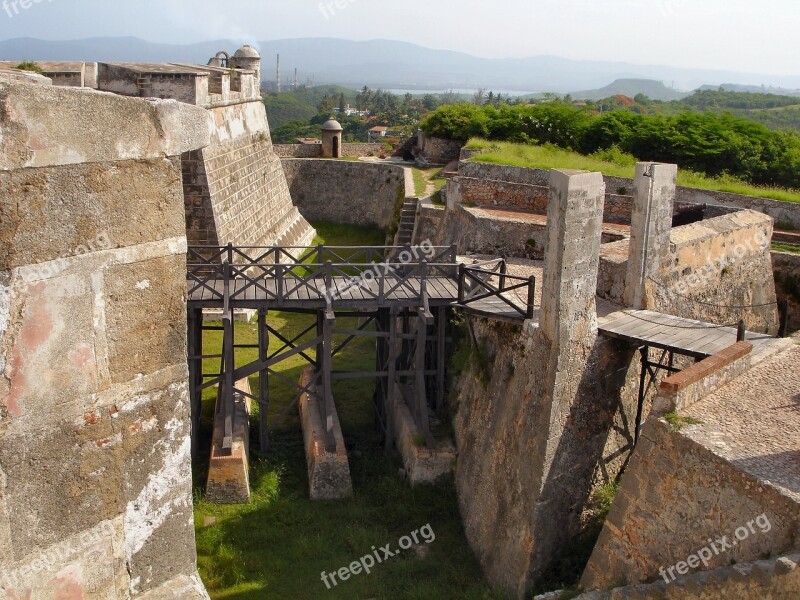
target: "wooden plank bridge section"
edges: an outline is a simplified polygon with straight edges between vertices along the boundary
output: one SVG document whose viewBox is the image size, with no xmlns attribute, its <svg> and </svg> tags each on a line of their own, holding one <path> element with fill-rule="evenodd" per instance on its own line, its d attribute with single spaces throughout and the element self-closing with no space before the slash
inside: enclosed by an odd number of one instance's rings
<svg viewBox="0 0 800 600">
<path fill-rule="evenodd" d="M 187 275 L 190 387 L 194 431 L 198 431 L 202 391 L 218 385 L 215 422 L 222 424 L 214 434 L 221 457 L 232 452 L 238 402 L 250 399 L 260 406 L 259 440 L 262 451 L 269 449 L 269 406 L 270 380 L 280 380 L 291 385 L 304 400 L 314 399 L 314 422 L 322 423 L 321 442 L 332 457 L 337 451 L 337 438 L 341 439 L 332 390 L 334 380 L 365 378 L 376 379 L 375 407 L 378 422 L 386 439 L 386 449 L 391 449 L 398 430 L 425 440 L 429 451 L 436 447 L 430 428 L 430 412 L 442 412 L 444 401 L 447 325 L 451 311 L 458 310 L 498 320 L 519 323 L 534 316 L 535 279 L 509 275 L 502 259 L 469 265 L 458 264 L 455 246 L 347 247 L 190 247 Z M 374 338 L 376 346 L 375 370 L 363 372 L 335 372 L 333 359 L 358 337 Z M 267 317 L 270 309 L 316 315 L 314 324 L 290 339 L 269 325 Z M 233 322 L 236 309 L 257 310 L 258 344 L 251 345 L 236 344 Z M 300 356 L 313 370 L 311 381 L 289 381 L 277 368 L 280 362 Z M 203 331 L 221 330 L 223 341 L 221 354 L 203 354 Z M 258 359 L 242 366 L 236 363 L 235 350 L 241 348 L 258 349 Z M 205 325 L 202 309 L 221 310 L 222 325 Z M 258 373 L 260 385 L 254 394 L 235 385 Z M 357 317 L 358 326 L 336 328 L 339 317 Z M 203 373 L 203 359 L 219 360 L 219 370 Z M 270 353 L 270 337 L 279 341 L 280 347 Z M 216 499 L 234 501 L 242 497 L 226 499 L 224 491 Z M 334 336 L 345 340 L 334 348 Z M 222 481 L 223 490 L 237 487 Z M 407 415 L 413 423 L 397 423 Z M 407 443 L 400 451 L 411 451 Z"/>
<path fill-rule="evenodd" d="M 645 310 L 627 310 L 615 317 L 607 320 L 599 326 L 599 333 L 607 337 L 623 340 L 638 347 L 641 357 L 641 370 L 635 433 L 635 440 L 638 440 L 642 420 L 644 401 L 647 394 L 655 385 L 660 372 L 670 375 L 681 370 L 675 367 L 675 355 L 684 356 L 699 361 L 721 352 L 744 338 L 744 330 Z M 655 350 L 655 360 L 653 356 L 651 350 Z M 771 339 L 765 335 L 763 339 Z"/>
</svg>

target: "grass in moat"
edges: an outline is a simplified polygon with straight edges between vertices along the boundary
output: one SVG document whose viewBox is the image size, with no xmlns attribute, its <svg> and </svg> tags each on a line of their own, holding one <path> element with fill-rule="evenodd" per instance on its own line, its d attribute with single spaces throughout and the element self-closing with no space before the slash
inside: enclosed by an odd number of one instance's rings
<svg viewBox="0 0 800 600">
<path fill-rule="evenodd" d="M 252 418 L 251 486 L 253 495 L 249 504 L 226 506 L 208 504 L 202 497 L 207 468 L 208 442 L 201 448 L 195 470 L 195 521 L 199 570 L 213 600 L 419 599 L 446 599 L 483 600 L 501 597 L 489 591 L 464 536 L 452 480 L 412 489 L 399 475 L 402 464 L 399 455 L 385 453 L 374 424 L 373 380 L 337 381 L 334 394 L 348 450 L 355 495 L 347 501 L 311 502 L 308 497 L 307 473 L 294 388 L 274 377 L 271 382 L 272 449 L 265 455 L 258 454 L 257 413 Z M 332 573 L 389 542 L 395 550 L 399 538 L 429 523 L 436 539 L 418 551 L 408 550 L 375 566 L 370 574 L 358 574 L 328 590 L 321 579 L 321 572 Z M 383 245 L 384 233 L 380 230 L 316 223 L 320 242 L 340 246 Z M 375 366 L 374 340 L 359 338 L 334 359 L 335 370 L 368 370 Z M 287 337 L 294 337 L 314 321 L 311 315 L 270 312 L 269 321 Z M 214 390 L 205 390 L 202 440 L 210 439 Z M 293 358 L 278 366 L 278 372 L 296 382 L 304 365 L 302 358 Z M 257 332 L 254 324 L 236 323 L 237 344 L 257 343 Z M 217 353 L 222 341 L 218 332 L 207 332 L 204 342 L 206 354 Z M 256 359 L 256 350 L 237 350 L 237 365 Z M 355 328 L 355 319 L 339 318 L 336 327 Z M 219 371 L 217 361 L 207 360 L 203 372 Z M 259 389 L 257 376 L 250 380 L 252 390 Z M 271 341 L 270 351 L 279 349 L 276 339 Z"/>
</svg>

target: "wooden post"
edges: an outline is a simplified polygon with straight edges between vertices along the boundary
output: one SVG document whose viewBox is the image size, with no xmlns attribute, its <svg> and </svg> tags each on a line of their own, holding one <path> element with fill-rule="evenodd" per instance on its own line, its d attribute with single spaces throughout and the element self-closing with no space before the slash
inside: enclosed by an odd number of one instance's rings
<svg viewBox="0 0 800 600">
<path fill-rule="evenodd" d="M 444 406 L 445 388 L 446 334 L 447 314 L 447 307 L 442 306 L 438 308 L 437 323 L 437 345 L 436 368 L 436 409 L 437 415 L 442 416 Z"/>
<path fill-rule="evenodd" d="M 334 435 L 334 427 L 333 414 L 335 410 L 332 391 L 332 336 L 333 326 L 335 322 L 335 314 L 331 311 L 326 311 L 323 320 L 323 344 L 322 367 L 323 393 L 319 403 L 324 406 L 324 418 L 323 423 L 325 428 L 326 448 L 329 453 L 336 453 L 336 441 Z"/>
<path fill-rule="evenodd" d="M 463 304 L 465 297 L 466 289 L 465 291 L 466 273 L 466 264 L 460 263 L 458 267 L 458 303 Z"/>
<path fill-rule="evenodd" d="M 427 438 L 430 432 L 428 416 L 427 398 L 425 386 L 425 360 L 427 337 L 427 328 L 428 322 L 423 312 L 420 310 L 417 321 L 417 328 L 414 371 L 415 369 L 415 376 L 414 394 L 415 402 L 415 415 L 417 424 L 421 431 Z"/>
<path fill-rule="evenodd" d="M 269 424 L 269 409 L 270 405 L 269 388 L 269 369 L 265 369 L 259 372 L 259 390 L 258 394 L 259 414 L 259 440 L 261 452 L 266 453 L 269 449 L 270 445 Z M 266 361 L 268 357 L 269 341 L 269 333 L 267 327 L 267 319 L 268 313 L 267 309 L 259 309 L 258 318 L 258 332 L 259 360 Z"/>
<path fill-rule="evenodd" d="M 504 291 L 506 286 L 507 264 L 505 259 L 502 259 L 500 265 L 500 272 L 499 285 L 500 293 Z"/>
<path fill-rule="evenodd" d="M 385 412 L 386 437 L 385 450 L 390 452 L 394 446 L 394 422 L 395 396 L 398 383 L 396 373 L 397 349 L 397 322 L 398 316 L 396 307 L 390 310 L 389 327 L 388 350 L 388 376 L 387 380 Z"/>
<path fill-rule="evenodd" d="M 778 336 L 782 338 L 787 337 L 788 333 L 789 305 L 788 300 L 784 300 L 779 303 L 780 324 Z"/>
<path fill-rule="evenodd" d="M 527 305 L 527 310 L 526 319 L 533 319 L 535 310 L 535 298 L 536 280 L 534 275 L 529 278 L 529 283 Z"/>
</svg>

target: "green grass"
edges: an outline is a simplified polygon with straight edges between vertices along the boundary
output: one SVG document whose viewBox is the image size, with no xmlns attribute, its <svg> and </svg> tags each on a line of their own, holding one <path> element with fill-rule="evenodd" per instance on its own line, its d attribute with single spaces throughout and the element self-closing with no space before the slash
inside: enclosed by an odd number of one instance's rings
<svg viewBox="0 0 800 600">
<path fill-rule="evenodd" d="M 421 169 L 417 167 L 412 167 L 413 179 L 414 180 L 415 194 L 416 196 L 421 197 L 425 196 L 427 185 L 427 180 Z"/>
<path fill-rule="evenodd" d="M 781 252 L 795 254 L 800 254 L 800 246 L 796 245 L 779 242 L 772 242 L 772 250 L 777 252 Z"/>
<path fill-rule="evenodd" d="M 248 505 L 218 506 L 202 500 L 207 463 L 208 445 L 201 449 L 195 469 L 195 523 L 200 574 L 214 600 L 419 599 L 450 598 L 484 600 L 501 597 L 490 594 L 464 536 L 452 480 L 429 486 L 410 487 L 398 474 L 402 464 L 397 453 L 385 454 L 374 424 L 372 399 L 374 380 L 339 381 L 334 385 L 334 395 L 347 444 L 354 489 L 353 499 L 334 502 L 311 502 L 308 497 L 307 474 L 294 388 L 276 378 L 270 380 L 272 449 L 265 457 L 257 453 L 257 410 L 253 416 L 251 464 L 252 499 Z M 360 574 L 328 591 L 319 576 L 322 571 L 331 573 L 371 552 L 371 548 L 391 543 L 395 548 L 400 537 L 429 523 L 436 535 L 425 556 L 409 551 L 376 566 L 370 575 Z M 332 245 L 356 245 L 383 241 L 383 231 L 316 223 L 319 240 Z M 334 369 L 348 371 L 374 368 L 374 340 L 361 337 L 334 358 Z M 293 337 L 314 321 L 313 315 L 270 312 L 269 321 L 285 335 Z M 277 372 L 296 382 L 305 363 L 297 356 L 278 365 Z M 214 390 L 205 390 L 202 440 L 210 437 Z M 256 344 L 257 332 L 254 324 L 236 323 L 237 344 Z M 204 351 L 214 354 L 221 344 L 219 332 L 206 332 Z M 256 359 L 256 349 L 237 349 L 237 365 Z M 355 328 L 356 318 L 338 318 L 336 327 Z M 206 360 L 204 372 L 218 371 L 217 360 Z M 279 345 L 273 338 L 269 350 L 278 350 Z M 258 377 L 252 377 L 251 388 L 257 389 Z"/>
<path fill-rule="evenodd" d="M 671 412 L 663 416 L 672 431 L 680 431 L 685 425 L 699 425 L 703 422 L 695 418 L 682 416 L 675 412 Z"/>
<path fill-rule="evenodd" d="M 427 196 L 427 188 L 429 182 L 433 184 L 433 195 L 438 194 L 447 182 L 446 178 L 442 177 L 441 173 L 444 167 L 434 167 L 426 168 L 412 167 L 415 189 L 415 195 L 419 197 L 423 197 Z"/>
<path fill-rule="evenodd" d="M 479 162 L 548 169 L 572 169 L 594 171 L 599 171 L 606 175 L 628 178 L 633 178 L 636 159 L 623 153 L 610 151 L 589 156 L 561 149 L 551 145 L 531 145 L 489 141 L 480 139 L 471 139 L 467 145 L 468 149 L 482 151 L 471 160 Z M 691 171 L 679 170 L 678 185 L 694 188 L 726 192 L 790 202 L 800 202 L 800 190 L 793 190 L 754 186 L 730 176 L 724 176 L 713 178 Z"/>
</svg>

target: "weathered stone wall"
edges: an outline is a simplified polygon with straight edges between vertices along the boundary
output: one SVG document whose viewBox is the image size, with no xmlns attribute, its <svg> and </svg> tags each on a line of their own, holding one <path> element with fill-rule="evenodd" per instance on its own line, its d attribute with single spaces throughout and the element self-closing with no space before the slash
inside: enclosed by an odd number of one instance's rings
<svg viewBox="0 0 800 600">
<path fill-rule="evenodd" d="M 678 206 L 685 204 L 702 204 L 715 205 L 712 209 L 721 213 L 734 209 L 749 209 L 768 214 L 778 223 L 785 223 L 800 229 L 800 204 L 716 191 L 695 189 L 677 186 L 675 202 Z M 505 165 L 498 165 L 462 160 L 459 166 L 459 175 L 476 178 L 485 178 L 531 185 L 547 186 L 549 171 L 545 169 L 516 167 Z M 634 181 L 630 179 L 604 175 L 607 193 L 626 196 L 630 194 L 634 188 Z M 711 212 L 708 216 L 718 216 L 717 212 Z M 469 152 L 461 158 L 469 157 Z"/>
<path fill-rule="evenodd" d="M 582 515 L 595 484 L 613 479 L 620 471 L 632 446 L 632 425 L 635 421 L 638 371 L 633 348 L 616 341 L 598 338 L 594 301 L 603 193 L 600 175 L 558 173 L 552 190 L 548 249 L 543 286 L 541 328 L 528 322 L 520 333 L 511 326 L 469 317 L 483 365 L 474 362 L 456 381 L 454 395 L 458 400 L 454 422 L 457 445 L 456 484 L 466 535 L 490 583 L 517 597 L 522 597 L 554 561 L 559 561 L 569 541 L 583 530 Z"/>
<path fill-rule="evenodd" d="M 745 320 L 748 330 L 773 333 L 777 331 L 778 319 L 774 279 L 770 257 L 769 243 L 772 233 L 772 218 L 753 211 L 742 211 L 732 214 L 672 229 L 668 251 L 662 261 L 657 283 L 651 280 L 646 283 L 649 308 L 682 317 L 699 319 L 721 324 L 735 324 L 740 318 Z"/>
<path fill-rule="evenodd" d="M 212 126 L 205 110 L 172 102 L 151 102 L 82 90 L 0 82 L 0 189 L 0 372 L 0 594 L 9 598 L 208 598 L 196 574 L 192 504 L 190 419 L 187 389 L 185 279 L 186 244 L 179 155 L 208 144 Z M 78 116 L 92 114 L 92 128 Z"/>
<path fill-rule="evenodd" d="M 771 259 L 777 298 L 779 302 L 785 300 L 789 302 L 789 331 L 795 331 L 800 329 L 800 254 L 795 254 L 779 252 L 771 252 Z"/>
<path fill-rule="evenodd" d="M 444 245 L 455 244 L 461 254 L 474 253 L 510 257 L 520 257 L 536 259 L 543 259 L 547 236 L 545 226 L 532 224 L 522 219 L 516 219 L 512 216 L 496 216 L 477 209 L 458 207 L 450 211 L 443 230 L 441 240 Z M 422 222 L 418 227 L 422 232 L 425 228 L 426 224 Z M 423 236 L 422 239 L 431 239 Z"/>
<path fill-rule="evenodd" d="M 275 154 L 281 158 L 322 158 L 322 144 L 310 145 L 312 144 L 274 144 Z M 342 157 L 358 157 L 379 156 L 380 154 L 391 152 L 385 150 L 383 144 L 377 143 L 343 143 L 341 147 Z"/>
<path fill-rule="evenodd" d="M 187 153 L 183 158 L 184 185 L 188 236 L 192 244 L 212 242 L 222 245 L 232 242 L 242 246 L 303 245 L 312 242 L 314 231 L 293 205 L 280 160 L 273 151 L 264 106 L 260 101 L 211 109 L 211 113 L 216 125 L 210 146 L 193 153 Z"/>
<path fill-rule="evenodd" d="M 547 208 L 547 170 L 467 161 L 462 160 L 459 165 L 458 175 L 448 182 L 448 193 L 454 196 L 456 202 L 485 206 L 501 206 L 517 208 L 545 215 Z M 633 181 L 612 188 L 610 183 L 621 183 L 606 177 L 607 189 L 604 206 L 604 223 L 630 224 L 633 207 Z M 710 218 L 736 212 L 740 208 L 728 206 L 711 206 L 706 208 L 705 217 Z M 697 204 L 683 199 L 675 202 L 674 207 L 676 211 L 688 208 Z"/>
<path fill-rule="evenodd" d="M 280 158 L 322 158 L 322 144 L 317 144 L 313 145 L 307 144 L 275 144 L 274 148 L 276 155 Z"/>
<path fill-rule="evenodd" d="M 418 162 L 424 165 L 446 164 L 459 159 L 461 150 L 464 145 L 464 141 L 449 140 L 430 136 L 419 130 L 416 157 Z"/>
<path fill-rule="evenodd" d="M 360 225 L 372 225 L 385 229 L 391 224 L 399 194 L 405 195 L 405 173 L 403 167 L 395 165 L 349 161 L 310 159 L 283 159 L 282 162 L 292 199 L 304 217 L 312 221 L 317 220 Z"/>
<path fill-rule="evenodd" d="M 639 441 L 581 583 L 583 589 L 596 589 L 654 581 L 663 576 L 658 569 L 667 569 L 707 546 L 710 540 L 719 542 L 723 535 L 737 542 L 717 553 L 710 552 L 705 564 L 692 565 L 691 569 L 712 569 L 729 565 L 733 561 L 743 563 L 797 549 L 797 538 L 800 519 L 796 504 L 778 490 L 725 460 L 683 431 L 673 431 L 666 421 L 653 417 L 645 423 Z M 736 539 L 734 532 L 764 514 L 771 528 L 760 528 L 743 539 Z"/>
<path fill-rule="evenodd" d="M 551 414 L 547 400 L 547 387 L 553 383 L 545 375 L 551 349 L 539 329 L 520 332 L 511 326 L 469 317 L 479 345 L 483 347 L 491 365 L 487 381 L 481 367 L 473 365 L 457 378 L 453 395 L 457 400 L 454 423 L 457 445 L 456 482 L 459 504 L 468 540 L 491 584 L 519 596 L 553 563 L 563 558 L 564 544 L 582 531 L 581 517 L 595 486 L 613 481 L 624 466 L 632 446 L 638 387 L 639 367 L 633 348 L 619 341 L 598 338 L 588 354 L 586 369 L 563 372 L 581 383 L 581 396 L 559 415 L 567 422 L 559 442 L 554 447 L 549 470 L 543 460 L 549 435 Z"/>
<path fill-rule="evenodd" d="M 669 585 L 662 581 L 646 584 L 616 588 L 610 591 L 595 591 L 572 597 L 576 600 L 615 600 L 621 598 L 628 600 L 712 600 L 725 599 L 748 600 L 787 599 L 800 597 L 800 554 L 795 553 L 778 558 L 718 568 L 708 572 L 695 573 L 677 578 L 674 583 Z M 551 594 L 535 597 L 534 600 L 559 600 L 562 594 Z"/>
</svg>

